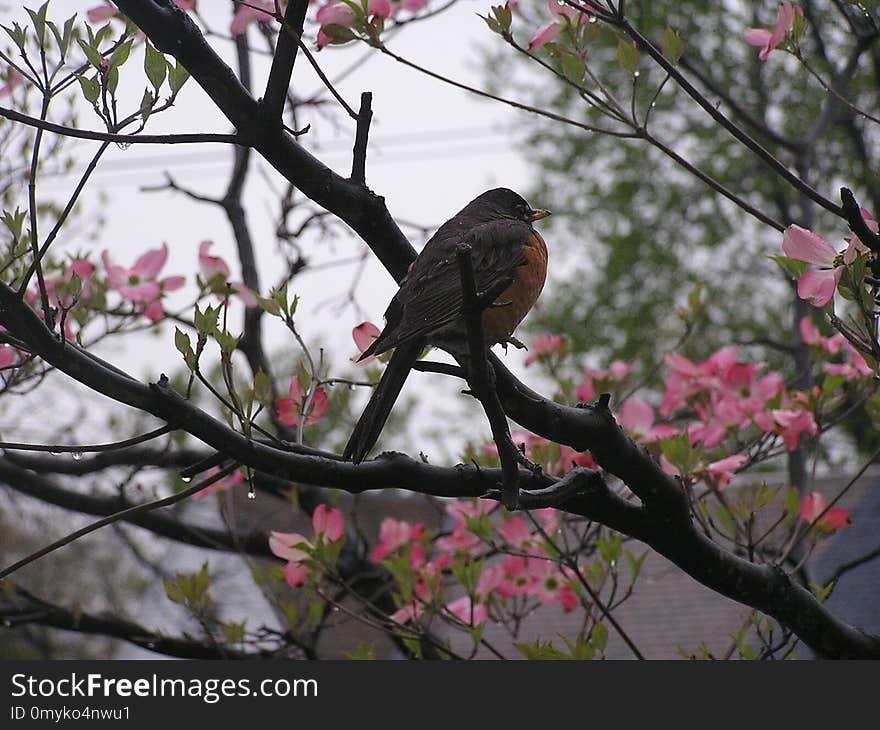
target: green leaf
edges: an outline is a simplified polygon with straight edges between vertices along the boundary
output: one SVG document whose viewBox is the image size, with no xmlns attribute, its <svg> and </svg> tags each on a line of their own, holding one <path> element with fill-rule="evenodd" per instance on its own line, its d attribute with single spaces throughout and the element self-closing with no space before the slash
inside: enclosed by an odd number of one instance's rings
<svg viewBox="0 0 880 730">
<path fill-rule="evenodd" d="M 265 312 L 273 316 L 280 317 L 282 316 L 282 312 L 281 307 L 275 299 L 267 298 L 255 294 L 258 302 Z"/>
<path fill-rule="evenodd" d="M 502 28 L 498 21 L 494 18 L 486 16 L 483 16 L 477 15 L 484 20 L 491 31 L 497 34 L 501 34 Z"/>
<path fill-rule="evenodd" d="M 145 73 L 157 96 L 160 88 L 164 82 L 168 69 L 168 64 L 163 54 L 157 50 L 152 44 L 147 43 L 145 48 L 144 67 Z"/>
<path fill-rule="evenodd" d="M 787 275 L 793 279 L 798 279 L 808 270 L 809 266 L 807 263 L 784 256 L 770 256 L 769 258 L 775 262 Z"/>
<path fill-rule="evenodd" d="M 109 59 L 109 63 L 111 67 L 121 67 L 129 58 L 133 42 L 132 39 L 121 44 L 114 50 Z"/>
<path fill-rule="evenodd" d="M 601 622 L 594 624 L 594 625 L 590 633 L 590 643 L 600 654 L 604 653 L 608 639 L 608 630 Z"/>
<path fill-rule="evenodd" d="M 716 504 L 715 509 L 716 515 L 718 520 L 726 531 L 727 536 L 732 538 L 737 533 L 737 524 L 731 512 L 722 504 Z"/>
<path fill-rule="evenodd" d="M 640 574 L 645 561 L 650 551 L 646 550 L 639 556 L 633 555 L 630 551 L 626 551 L 625 554 L 630 566 L 630 579 L 631 583 L 635 583 Z"/>
<path fill-rule="evenodd" d="M 105 86 L 108 92 L 111 96 L 115 95 L 115 92 L 118 86 L 119 76 L 118 66 L 111 66 L 108 70 L 105 76 Z"/>
<path fill-rule="evenodd" d="M 196 305 L 194 316 L 194 325 L 198 333 L 202 335 L 209 335 L 217 326 L 221 307 L 213 307 L 208 305 L 203 312 Z"/>
<path fill-rule="evenodd" d="M 640 53 L 634 42 L 628 40 L 619 36 L 617 50 L 617 60 L 619 65 L 626 71 L 630 73 L 635 73 L 638 68 L 640 60 Z"/>
<path fill-rule="evenodd" d="M 273 399 L 272 394 L 272 380 L 261 368 L 256 374 L 254 378 L 254 391 L 257 401 L 266 407 L 270 407 Z"/>
<path fill-rule="evenodd" d="M 175 328 L 174 340 L 176 349 L 182 354 L 184 354 L 192 349 L 189 335 L 178 328 Z"/>
<path fill-rule="evenodd" d="M 661 47 L 664 57 L 674 65 L 676 65 L 683 54 L 684 46 L 682 41 L 677 31 L 673 30 L 668 24 L 664 32 Z"/>
<path fill-rule="evenodd" d="M 90 44 L 83 40 L 78 38 L 77 41 L 90 64 L 99 71 L 103 69 L 104 59 L 100 52 L 98 51 L 96 46 Z"/>
<path fill-rule="evenodd" d="M 622 535 L 618 533 L 614 533 L 605 538 L 598 540 L 598 546 L 602 557 L 609 566 L 615 565 L 620 560 L 622 541 Z"/>
<path fill-rule="evenodd" d="M 92 105 L 96 104 L 100 95 L 100 85 L 96 77 L 90 79 L 79 73 L 76 77 L 84 96 Z"/>
<path fill-rule="evenodd" d="M 24 8 L 31 18 L 39 45 L 43 49 L 45 42 L 46 17 L 48 5 L 48 0 L 39 9 L 38 11 L 34 11 L 28 8 Z"/>
<path fill-rule="evenodd" d="M 525 643 L 515 643 L 514 646 L 526 659 L 539 660 L 554 660 L 566 659 L 571 658 L 563 652 L 555 648 L 551 642 L 544 643 L 540 639 L 536 639 L 533 643 L 529 644 Z"/>
<path fill-rule="evenodd" d="M 509 32 L 512 24 L 512 11 L 508 4 L 503 4 L 505 5 L 493 6 L 492 10 L 501 27 L 505 32 Z"/>
<path fill-rule="evenodd" d="M 585 65 L 583 60 L 578 54 L 568 53 L 561 57 L 560 62 L 563 75 L 570 81 L 575 84 L 580 84 L 584 77 L 585 73 Z"/>
<path fill-rule="evenodd" d="M 836 583 L 833 581 L 824 586 L 811 583 L 810 585 L 810 589 L 816 597 L 820 603 L 824 603 L 830 594 Z"/>
<path fill-rule="evenodd" d="M 163 577 L 163 584 L 167 597 L 173 602 L 181 605 L 185 603 L 185 599 L 183 591 L 176 581 L 174 582 L 167 578 Z"/>
<path fill-rule="evenodd" d="M 153 94 L 147 89 L 145 89 L 139 108 L 139 112 L 144 122 L 149 118 L 156 100 Z"/>
<path fill-rule="evenodd" d="M 0 25 L 9 36 L 22 53 L 25 51 L 25 47 L 27 40 L 27 28 L 22 28 L 17 22 L 13 22 L 13 27 L 11 28 L 4 25 Z"/>
<path fill-rule="evenodd" d="M 214 332 L 214 338 L 220 348 L 222 353 L 226 355 L 231 355 L 237 347 L 240 336 L 235 336 L 225 330 L 215 329 Z"/>
<path fill-rule="evenodd" d="M 221 628 L 224 636 L 229 643 L 234 644 L 239 644 L 243 642 L 245 637 L 245 621 L 222 625 Z"/>
<path fill-rule="evenodd" d="M 666 458 L 673 466 L 677 467 L 682 475 L 686 475 L 692 472 L 699 459 L 701 451 L 698 447 L 692 446 L 690 440 L 686 434 L 679 434 L 679 435 L 664 439 L 658 442 L 662 452 Z"/>
<path fill-rule="evenodd" d="M 189 72 L 178 61 L 170 71 L 168 76 L 169 84 L 172 96 L 176 96 L 179 91 L 189 78 Z"/>
<path fill-rule="evenodd" d="M 361 642 L 355 651 L 343 651 L 342 653 L 347 659 L 356 660 L 375 660 L 375 650 L 376 652 L 375 642 Z"/>
</svg>

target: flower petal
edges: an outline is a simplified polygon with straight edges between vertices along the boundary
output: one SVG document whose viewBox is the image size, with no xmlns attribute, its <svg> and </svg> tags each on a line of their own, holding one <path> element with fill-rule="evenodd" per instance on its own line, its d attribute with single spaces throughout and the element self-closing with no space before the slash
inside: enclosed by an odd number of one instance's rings
<svg viewBox="0 0 880 730">
<path fill-rule="evenodd" d="M 824 307 L 833 297 L 842 272 L 842 268 L 838 267 L 832 270 L 824 269 L 807 271 L 799 280 L 797 290 L 800 298 L 817 307 Z"/>
<path fill-rule="evenodd" d="M 813 232 L 796 225 L 789 225 L 784 232 L 782 247 L 784 253 L 790 258 L 817 265 L 828 267 L 832 266 L 837 253 L 833 246 L 820 236 Z"/>
</svg>

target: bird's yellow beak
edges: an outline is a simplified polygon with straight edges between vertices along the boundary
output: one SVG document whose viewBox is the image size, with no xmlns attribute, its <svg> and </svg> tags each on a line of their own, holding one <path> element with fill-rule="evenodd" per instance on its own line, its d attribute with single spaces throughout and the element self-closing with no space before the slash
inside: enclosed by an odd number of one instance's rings
<svg viewBox="0 0 880 730">
<path fill-rule="evenodd" d="M 544 209 L 533 209 L 530 214 L 529 220 L 532 222 L 543 219 L 551 215 L 551 211 Z"/>
</svg>

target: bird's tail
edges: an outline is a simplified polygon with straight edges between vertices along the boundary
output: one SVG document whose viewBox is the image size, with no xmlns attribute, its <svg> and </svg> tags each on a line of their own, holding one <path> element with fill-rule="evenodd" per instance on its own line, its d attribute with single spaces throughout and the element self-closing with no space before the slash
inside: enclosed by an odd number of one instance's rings
<svg viewBox="0 0 880 730">
<path fill-rule="evenodd" d="M 362 462 L 377 441 L 413 365 L 422 351 L 424 344 L 419 337 L 409 341 L 401 343 L 396 347 L 386 368 L 368 403 L 355 427 L 343 452 L 343 458 L 358 463 Z"/>
</svg>

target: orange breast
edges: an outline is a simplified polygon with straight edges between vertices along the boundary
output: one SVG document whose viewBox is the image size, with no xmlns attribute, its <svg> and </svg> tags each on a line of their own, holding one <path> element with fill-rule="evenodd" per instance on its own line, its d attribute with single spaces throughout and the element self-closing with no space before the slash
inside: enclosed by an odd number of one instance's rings
<svg viewBox="0 0 880 730">
<path fill-rule="evenodd" d="M 538 233 L 534 234 L 525 248 L 527 263 L 517 268 L 513 282 L 496 300 L 496 304 L 505 306 L 496 306 L 485 310 L 482 316 L 484 330 L 487 341 L 492 344 L 507 340 L 535 303 L 542 290 L 546 278 L 547 264 L 547 249 L 544 240 Z"/>
</svg>

